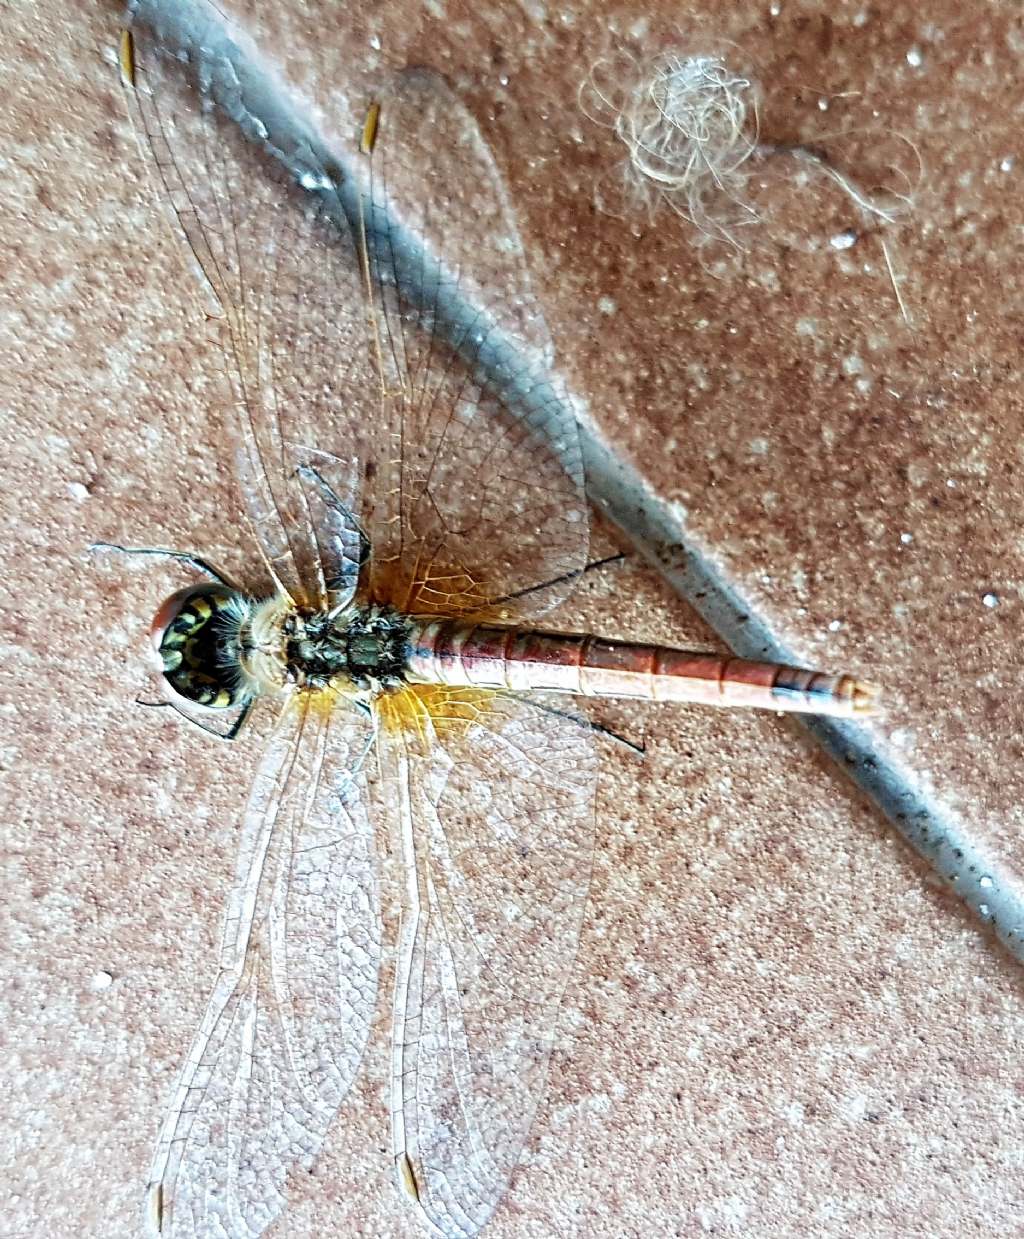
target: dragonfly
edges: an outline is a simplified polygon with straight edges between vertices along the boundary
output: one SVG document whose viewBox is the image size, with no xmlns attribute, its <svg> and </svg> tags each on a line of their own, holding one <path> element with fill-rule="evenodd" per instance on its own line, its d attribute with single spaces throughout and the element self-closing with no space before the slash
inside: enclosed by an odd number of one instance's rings
<svg viewBox="0 0 1024 1239">
<path fill-rule="evenodd" d="M 231 435 L 259 586 L 239 583 L 197 553 L 138 547 L 128 553 L 165 556 L 197 578 L 158 607 L 151 634 L 165 702 L 203 729 L 232 739 L 257 707 L 274 715 L 239 828 L 239 850 L 210 997 L 166 1108 L 150 1174 L 145 1215 L 150 1233 L 176 1237 L 260 1235 L 286 1208 L 289 1176 L 311 1167 L 365 1056 L 384 974 L 391 982 L 390 1107 L 396 1182 L 428 1234 L 474 1236 L 489 1220 L 507 1187 L 543 1096 L 559 1004 L 573 964 L 588 885 L 599 731 L 579 709 L 585 698 L 620 697 L 856 716 L 872 709 L 873 688 L 854 678 L 537 626 L 588 568 L 588 516 L 579 429 L 571 401 L 551 375 L 552 341 L 535 298 L 506 185 L 475 118 L 440 76 L 426 69 L 401 72 L 377 94 L 346 160 L 266 102 L 283 98 L 241 33 L 203 0 L 187 5 L 136 3 L 121 48 L 122 71 L 142 150 L 224 356 L 219 404 Z M 380 888 L 389 875 L 400 892 L 401 913 L 387 948 Z"/>
</svg>

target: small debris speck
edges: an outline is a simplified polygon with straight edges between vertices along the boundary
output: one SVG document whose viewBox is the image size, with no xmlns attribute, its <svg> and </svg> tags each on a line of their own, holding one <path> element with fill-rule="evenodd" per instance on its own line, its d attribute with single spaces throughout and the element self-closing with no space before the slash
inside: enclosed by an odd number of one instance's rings
<svg viewBox="0 0 1024 1239">
<path fill-rule="evenodd" d="M 610 296 L 604 295 L 599 298 L 597 305 L 601 314 L 608 316 L 615 314 L 617 309 L 617 302 Z"/>
<path fill-rule="evenodd" d="M 112 985 L 114 979 L 113 974 L 107 971 L 99 971 L 93 975 L 90 981 L 90 988 L 95 992 L 100 992 L 108 988 Z"/>
<path fill-rule="evenodd" d="M 831 247 L 837 250 L 844 250 L 852 247 L 858 239 L 858 234 L 854 229 L 848 228 L 839 233 L 832 236 L 829 243 Z"/>
<path fill-rule="evenodd" d="M 900 535 L 900 540 L 903 545 L 909 545 L 913 540 L 913 534 L 909 532 L 902 532 Z"/>
<path fill-rule="evenodd" d="M 828 630 L 831 632 L 835 632 L 840 630 L 842 626 L 842 621 L 838 619 L 834 619 L 828 623 Z"/>
<path fill-rule="evenodd" d="M 997 607 L 1000 601 L 997 594 L 989 592 L 983 595 L 982 600 L 984 606 L 991 609 Z"/>
<path fill-rule="evenodd" d="M 981 915 L 987 917 L 990 913 L 990 906 L 986 903 L 979 903 L 978 910 Z"/>
<path fill-rule="evenodd" d="M 984 875 L 979 878 L 979 886 L 983 889 L 990 889 L 994 885 L 992 877 L 988 875 Z"/>
<path fill-rule="evenodd" d="M 906 52 L 906 60 L 909 66 L 916 68 L 920 67 L 923 63 L 923 55 L 919 47 L 913 46 Z"/>
<path fill-rule="evenodd" d="M 1004 157 L 1001 161 L 999 165 L 1000 170 L 1005 173 L 1012 171 L 1014 165 L 1014 161 L 1013 157 Z"/>
<path fill-rule="evenodd" d="M 67 483 L 67 489 L 70 496 L 77 501 L 81 502 L 88 498 L 90 494 L 88 487 L 83 483 L 75 481 Z"/>
</svg>

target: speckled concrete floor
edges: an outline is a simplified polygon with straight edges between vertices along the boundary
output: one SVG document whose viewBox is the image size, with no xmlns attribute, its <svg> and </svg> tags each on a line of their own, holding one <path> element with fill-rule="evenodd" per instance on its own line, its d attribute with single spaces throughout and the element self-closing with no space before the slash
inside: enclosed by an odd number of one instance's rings
<svg viewBox="0 0 1024 1239">
<path fill-rule="evenodd" d="M 629 223 L 593 210 L 594 189 L 622 156 L 613 139 L 577 111 L 576 86 L 615 28 L 661 32 L 658 16 L 625 5 L 612 22 L 604 6 L 416 6 L 405 0 L 352 10 L 287 2 L 245 18 L 299 91 L 335 123 L 378 73 L 411 62 L 443 69 L 480 119 L 506 175 L 563 366 L 599 430 L 685 520 L 689 537 L 803 661 L 864 672 L 886 685 L 889 710 L 872 726 L 876 744 L 990 857 L 1008 908 L 1018 899 L 1022 786 L 1019 625 L 1022 602 L 1020 333 L 1021 109 L 1013 87 L 1024 36 L 1021 16 L 1002 4 L 870 5 L 687 5 L 685 25 L 732 41 L 759 64 L 767 136 L 816 143 L 850 130 L 867 159 L 876 133 L 901 132 L 919 147 L 925 171 L 912 217 L 883 231 L 868 228 L 840 189 L 766 165 L 753 190 L 766 216 L 745 259 L 716 272 L 675 217 Z M 82 549 L 95 538 L 198 547 L 243 575 L 249 565 L 225 446 L 202 398 L 212 358 L 165 227 L 147 192 L 113 64 L 114 5 L 9 7 L 5 22 L 2 374 L 4 590 L 0 603 L 4 784 L 3 1234 L 25 1236 L 133 1234 L 160 1110 L 204 999 L 255 734 L 229 753 L 130 705 L 144 683 L 144 628 L 174 574 L 92 563 Z M 610 748 L 600 795 L 595 873 L 548 1096 L 490 1235 L 958 1236 L 1020 1229 L 1022 995 L 1018 965 L 799 730 L 774 718 L 620 708 L 609 717 L 649 741 L 643 765 Z M 392 1184 L 383 1085 L 387 1070 L 383 1016 L 364 1074 L 312 1174 L 297 1185 L 276 1235 L 415 1233 Z M 586 582 L 564 621 L 691 644 L 720 644 L 659 577 L 636 561 Z M 884 234 L 910 320 L 900 315 L 880 243 Z"/>
</svg>

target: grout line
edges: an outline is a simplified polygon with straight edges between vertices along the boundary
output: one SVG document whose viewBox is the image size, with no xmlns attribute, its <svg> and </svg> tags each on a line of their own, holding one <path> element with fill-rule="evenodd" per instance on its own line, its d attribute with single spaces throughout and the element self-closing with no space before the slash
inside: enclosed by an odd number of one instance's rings
<svg viewBox="0 0 1024 1239">
<path fill-rule="evenodd" d="M 982 853 L 970 839 L 968 829 L 885 751 L 881 737 L 867 726 L 837 719 L 793 716 L 938 875 L 997 936 L 1015 958 L 1024 964 L 1024 909 L 1012 879 Z M 682 523 L 629 463 L 615 455 L 576 402 L 572 402 L 579 426 L 590 499 L 680 596 L 692 605 L 738 656 L 789 662 L 796 661 L 762 618 L 750 612 L 736 590 L 688 539 Z M 193 54 L 193 63 L 213 70 L 211 90 L 217 91 L 219 66 L 231 100 L 231 115 L 250 139 L 255 131 L 264 149 L 294 174 L 324 169 L 338 187 L 334 215 L 340 227 L 357 218 L 357 194 L 345 163 L 289 105 L 288 96 L 274 77 L 245 52 L 189 0 L 135 0 L 129 7 L 135 19 L 153 26 L 162 42 Z M 388 228 L 403 286 L 412 300 L 418 295 L 412 278 L 432 289 L 431 302 L 454 340 L 464 336 L 466 323 L 481 323 L 482 313 L 449 284 L 436 296 L 439 268 L 407 231 L 393 221 Z M 486 348 L 475 352 L 475 363 L 501 377 L 500 387 L 543 422 L 544 410 L 558 396 L 553 377 L 502 333 L 491 329 Z"/>
<path fill-rule="evenodd" d="M 979 919 L 986 923 L 1015 958 L 1024 964 L 1024 912 L 1013 879 L 970 839 L 969 825 L 958 821 L 939 800 L 920 789 L 915 778 L 886 752 L 882 738 L 870 725 L 821 716 L 792 715 L 795 724 L 805 729 L 844 773 L 862 790 L 912 848 L 934 869 L 947 889 L 952 889 Z M 784 662 L 799 662 L 763 619 L 745 607 L 739 594 L 698 549 L 688 542 L 684 527 L 666 503 L 653 494 L 633 467 L 619 459 L 590 429 L 584 428 L 584 455 L 592 499 L 681 598 L 688 601 L 738 656 Z"/>
</svg>

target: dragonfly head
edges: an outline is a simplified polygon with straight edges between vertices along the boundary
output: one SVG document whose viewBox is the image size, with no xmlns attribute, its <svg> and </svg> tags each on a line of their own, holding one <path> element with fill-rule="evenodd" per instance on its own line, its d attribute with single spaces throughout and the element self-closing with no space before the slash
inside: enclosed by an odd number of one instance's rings
<svg viewBox="0 0 1024 1239">
<path fill-rule="evenodd" d="M 151 626 L 153 644 L 160 658 L 167 689 L 172 695 L 208 709 L 225 709 L 242 704 L 254 694 L 242 664 L 242 635 L 253 609 L 253 603 L 243 595 L 220 584 L 207 583 L 177 591 L 165 600 L 158 610 Z"/>
</svg>

